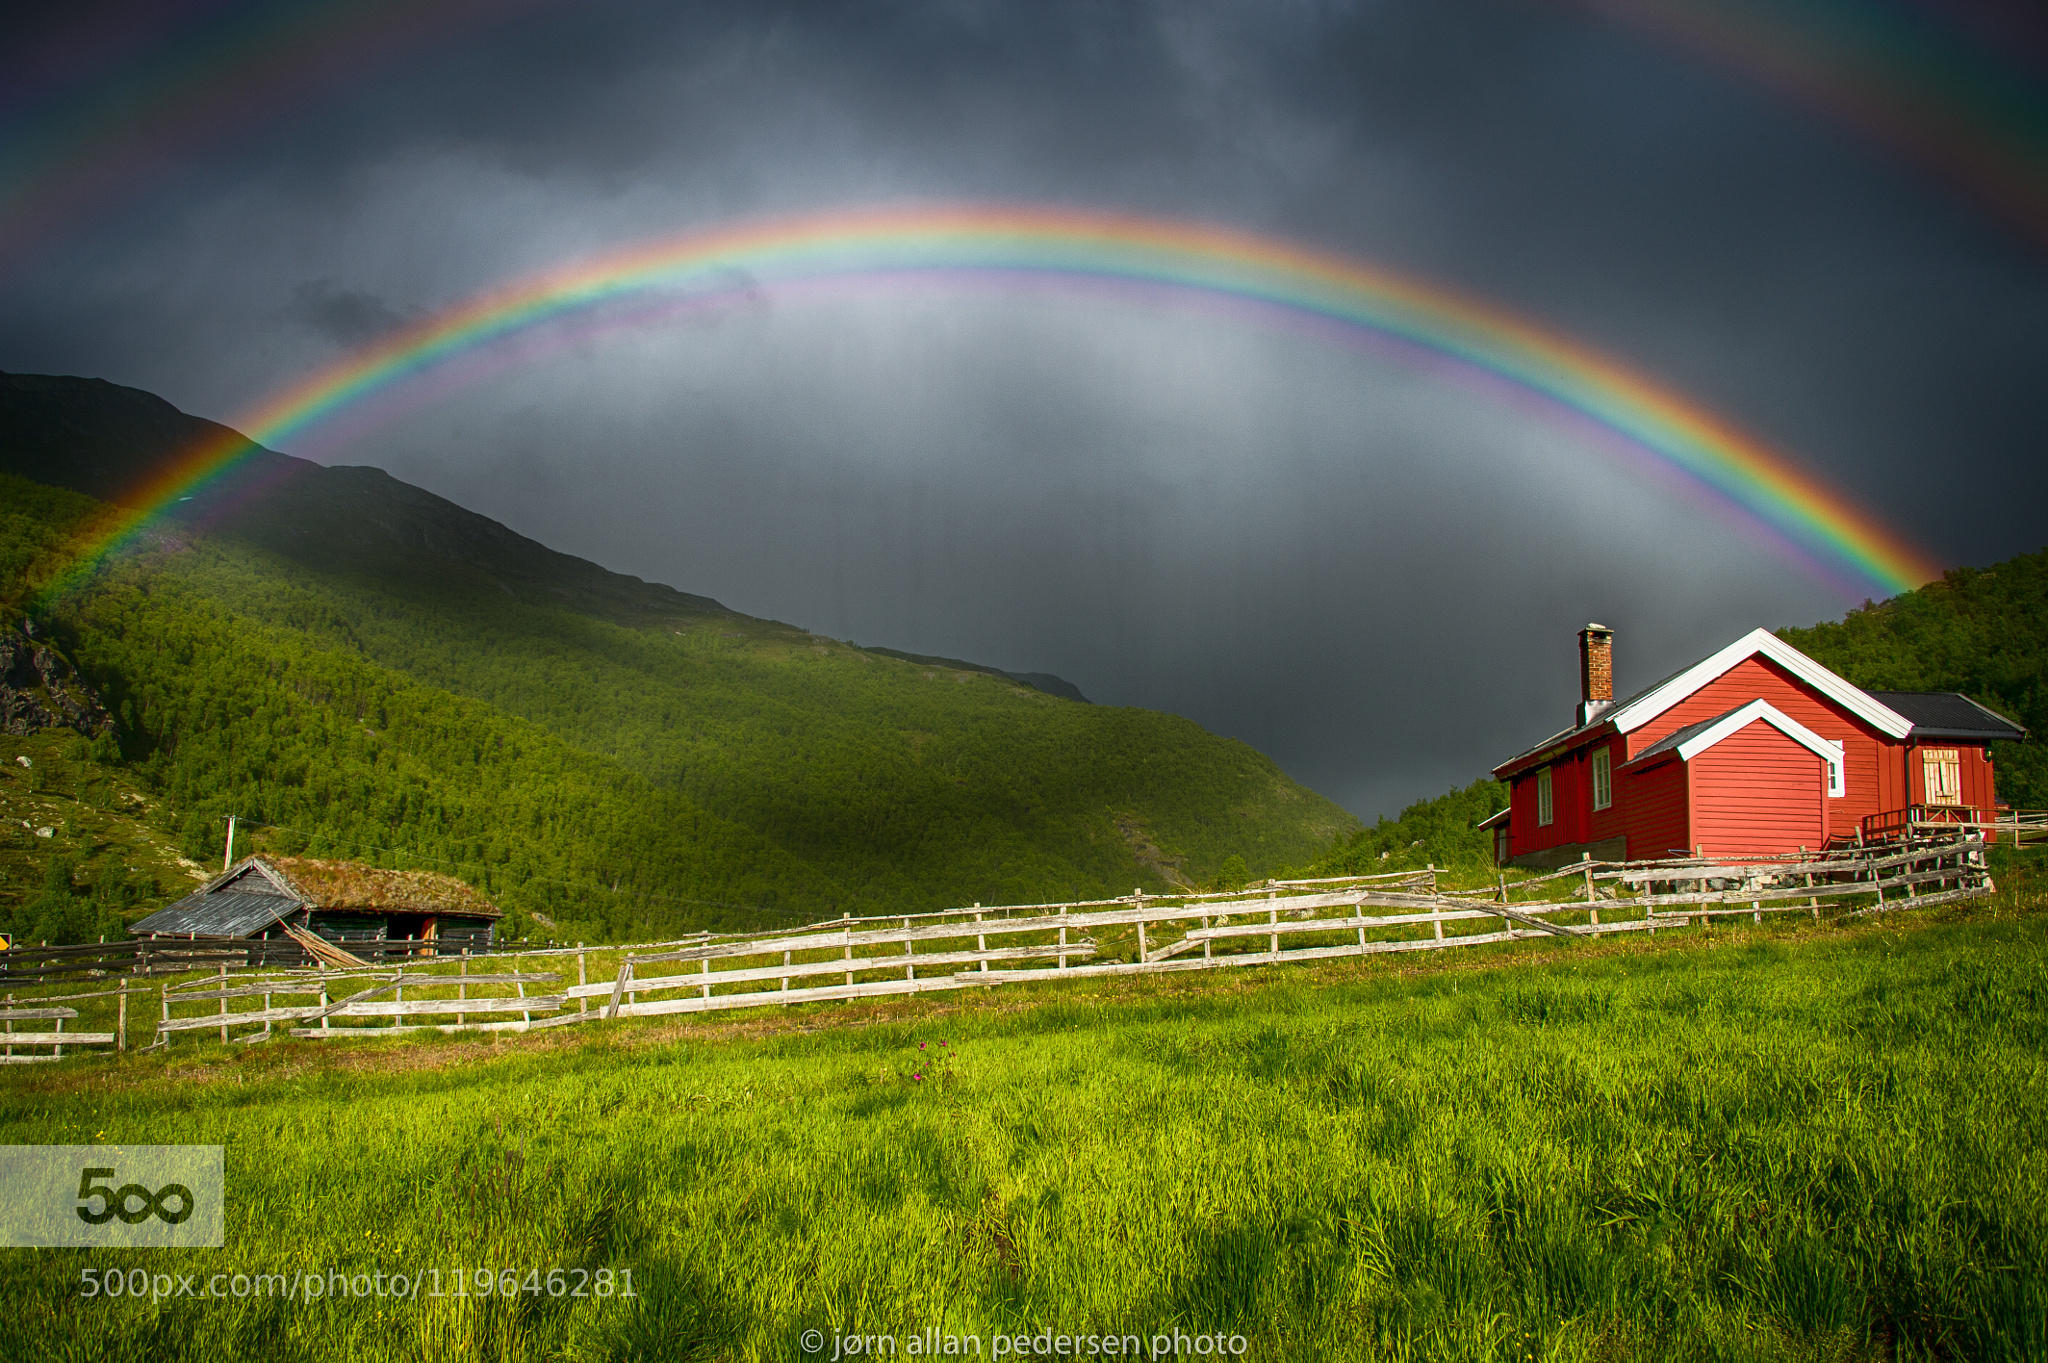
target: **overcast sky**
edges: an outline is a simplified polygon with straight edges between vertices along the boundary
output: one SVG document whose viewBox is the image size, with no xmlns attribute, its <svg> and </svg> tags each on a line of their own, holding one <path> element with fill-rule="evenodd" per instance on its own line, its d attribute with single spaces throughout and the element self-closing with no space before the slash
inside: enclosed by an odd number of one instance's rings
<svg viewBox="0 0 2048 1363">
<path fill-rule="evenodd" d="M 1969 29 L 1927 29 L 1938 6 L 1806 4 L 1799 9 L 1920 24 L 1928 71 L 1895 62 L 1904 93 L 1878 122 L 1642 21 L 1658 7 L 1467 0 L 629 4 L 230 6 L 60 6 L 0 49 L 0 369 L 104 376 L 229 422 L 293 379 L 481 288 L 588 254 L 752 217 L 939 199 L 1021 201 L 1178 217 L 1274 235 L 1454 287 L 1599 351 L 1757 435 L 1952 565 L 2042 548 L 2048 392 L 2048 182 L 2038 144 L 1997 137 L 2048 110 L 2048 33 L 2020 7 L 1972 0 Z M 1751 629 L 1836 617 L 1871 590 L 1816 571 L 1584 427 L 1424 366 L 1157 300 L 925 287 L 822 298 L 766 290 L 742 306 L 539 347 L 286 452 L 383 467 L 564 550 L 838 638 L 1061 674 L 1097 701 L 1171 709 L 1264 749 L 1291 773 L 1368 818 L 1471 778 L 1565 723 L 1576 698 L 1574 630 L 1589 619 L 1616 627 L 1619 685 L 1631 690 Z"/>
</svg>

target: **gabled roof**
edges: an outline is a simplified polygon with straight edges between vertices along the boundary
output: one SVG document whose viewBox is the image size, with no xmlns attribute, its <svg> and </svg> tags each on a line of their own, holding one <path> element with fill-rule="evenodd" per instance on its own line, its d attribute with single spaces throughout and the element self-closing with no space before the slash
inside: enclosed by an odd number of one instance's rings
<svg viewBox="0 0 2048 1363">
<path fill-rule="evenodd" d="M 1602 715 L 1624 734 L 1647 724 L 1741 663 L 1759 655 L 1770 660 L 1825 697 L 1892 738 L 1904 738 L 1911 732 L 1913 722 L 1761 627 Z"/>
<path fill-rule="evenodd" d="M 1709 719 L 1681 728 L 1650 747 L 1626 764 L 1631 767 L 1645 765 L 1673 751 L 1680 760 L 1687 761 L 1755 722 L 1767 723 L 1822 758 L 1828 764 L 1831 791 L 1839 794 L 1843 789 L 1843 749 L 1840 743 L 1826 739 L 1760 698 Z"/>
<path fill-rule="evenodd" d="M 1606 706 L 1574 728 L 1565 729 L 1495 767 L 1492 774 L 1498 778 L 1538 756 L 1571 748 L 1605 730 L 1626 734 L 1649 723 L 1751 657 L 1766 657 L 1820 694 L 1892 738 L 1904 738 L 1915 728 L 1911 720 L 1760 627 L 1706 658 L 1643 689 L 1617 704 Z"/>
<path fill-rule="evenodd" d="M 301 901 L 285 896 L 230 888 L 211 893 L 200 890 L 129 926 L 130 935 L 168 934 L 243 938 L 260 932 L 303 907 Z"/>
<path fill-rule="evenodd" d="M 1507 819 L 1512 810 L 1512 806 L 1499 811 L 1489 816 L 1475 825 L 1475 829 L 1484 829 L 1497 826 Z"/>
<path fill-rule="evenodd" d="M 449 876 L 298 857 L 258 856 L 245 859 L 186 897 L 129 926 L 130 935 L 168 934 L 241 937 L 253 935 L 302 908 L 372 912 L 437 913 L 496 919 L 501 913 L 469 885 Z"/>
<path fill-rule="evenodd" d="M 1913 724 L 1912 736 L 1917 739 L 1952 739 L 1976 741 L 2016 741 L 2026 737 L 2024 727 L 1958 693 L 1935 692 L 1871 691 L 1870 695 L 1911 720 Z"/>
<path fill-rule="evenodd" d="M 270 873 L 286 883 L 311 904 L 320 909 L 446 913 L 496 919 L 502 915 L 476 889 L 450 875 L 370 866 L 360 863 L 298 857 L 270 856 L 259 859 Z"/>
</svg>

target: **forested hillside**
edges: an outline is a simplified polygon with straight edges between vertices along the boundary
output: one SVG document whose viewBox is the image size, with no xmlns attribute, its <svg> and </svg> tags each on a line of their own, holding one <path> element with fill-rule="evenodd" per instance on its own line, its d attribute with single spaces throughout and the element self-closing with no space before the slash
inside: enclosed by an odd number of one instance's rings
<svg viewBox="0 0 2048 1363">
<path fill-rule="evenodd" d="M 1913 592 L 1851 612 L 1842 621 L 1777 631 L 1782 638 L 1861 686 L 1879 689 L 1957 691 L 2011 718 L 2029 730 L 2025 742 L 1992 744 L 1999 798 L 2019 808 L 2048 809 L 2048 549 L 1983 568 L 1959 568 Z"/>
<path fill-rule="evenodd" d="M 1233 854 L 1259 874 L 1305 857 L 1357 822 L 1287 778 L 1259 753 L 1171 715 L 1064 700 L 1000 674 L 905 660 L 835 642 L 567 558 L 385 475 L 268 457 L 263 479 L 245 472 L 59 594 L 43 590 L 109 508 L 78 494 L 11 478 L 0 485 L 0 598 L 17 616 L 35 601 L 42 633 L 73 659 L 116 717 L 112 740 L 95 751 L 151 792 L 178 845 L 194 857 L 216 856 L 223 817 L 236 812 L 268 846 L 449 869 L 589 940 L 855 913 L 1158 888 L 1211 879 Z M 100 386 L 41 379 L 11 427 L 0 387 L 0 467 L 47 466 L 45 475 L 104 490 L 107 460 L 171 419 L 145 395 L 111 388 L 126 423 L 93 422 Z"/>
</svg>

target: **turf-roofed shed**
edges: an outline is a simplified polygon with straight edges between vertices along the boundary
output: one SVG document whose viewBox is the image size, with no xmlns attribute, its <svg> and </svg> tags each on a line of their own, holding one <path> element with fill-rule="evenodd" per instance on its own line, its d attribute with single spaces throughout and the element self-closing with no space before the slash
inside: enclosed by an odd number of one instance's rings
<svg viewBox="0 0 2048 1363">
<path fill-rule="evenodd" d="M 442 953 L 488 950 L 499 911 L 466 883 L 442 874 L 375 867 L 351 862 L 267 855 L 246 858 L 199 890 L 130 926 L 130 936 L 251 940 L 287 937 L 287 924 L 341 945 L 411 940 Z"/>
</svg>

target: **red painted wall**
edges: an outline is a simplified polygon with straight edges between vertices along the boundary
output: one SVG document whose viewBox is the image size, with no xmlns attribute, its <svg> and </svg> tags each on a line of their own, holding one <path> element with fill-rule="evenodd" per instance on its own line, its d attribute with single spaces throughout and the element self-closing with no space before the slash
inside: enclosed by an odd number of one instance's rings
<svg viewBox="0 0 2048 1363">
<path fill-rule="evenodd" d="M 1631 755 L 1640 753 L 1677 729 L 1717 716 L 1759 697 L 1828 740 L 1844 743 L 1846 795 L 1828 801 L 1829 826 L 1848 834 L 1864 815 L 1903 807 L 1908 801 L 1903 743 L 1892 740 L 1814 692 L 1766 659 L 1751 657 L 1627 737 Z"/>
<path fill-rule="evenodd" d="M 1689 764 L 1693 814 L 1692 844 L 1710 856 L 1788 853 L 1801 846 L 1814 851 L 1826 845 L 1831 804 L 1842 803 L 1827 796 L 1827 764 L 1816 754 L 1770 724 L 1757 720 L 1693 757 Z"/>
<path fill-rule="evenodd" d="M 1626 856 L 1632 860 L 1656 860 L 1670 857 L 1676 849 L 1689 849 L 1692 844 L 1687 765 L 1674 757 L 1642 770 L 1631 770 L 1624 775 L 1628 816 Z"/>
<path fill-rule="evenodd" d="M 1899 803 L 1921 804 L 1926 802 L 1923 748 L 1952 749 L 1959 753 L 1962 803 L 1985 811 L 1995 807 L 1995 781 L 1993 767 L 1986 748 L 1953 741 L 1931 739 L 1915 744 L 1905 752 L 1903 766 L 1909 795 Z"/>
<path fill-rule="evenodd" d="M 1621 772 L 1624 744 L 1617 736 L 1566 755 L 1549 764 L 1553 780 L 1553 822 L 1546 826 L 1537 823 L 1536 768 L 1512 779 L 1510 786 L 1511 813 L 1510 818 L 1511 855 L 1520 855 L 1563 845 L 1584 843 L 1623 835 L 1625 815 Z M 1610 746 L 1615 803 L 1607 810 L 1592 811 L 1591 755 L 1596 747 Z"/>
</svg>

